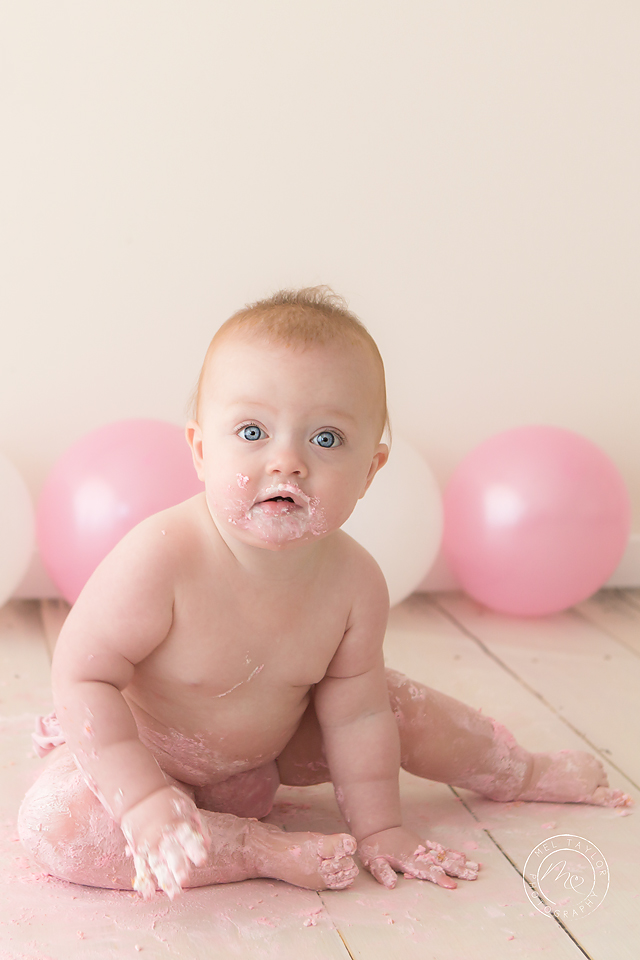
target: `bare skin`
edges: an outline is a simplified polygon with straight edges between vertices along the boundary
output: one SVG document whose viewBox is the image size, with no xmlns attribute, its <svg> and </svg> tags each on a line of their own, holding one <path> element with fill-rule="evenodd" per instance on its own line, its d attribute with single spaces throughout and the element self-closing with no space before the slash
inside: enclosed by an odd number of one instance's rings
<svg viewBox="0 0 640 960">
<path fill-rule="evenodd" d="M 339 529 L 387 457 L 370 413 L 376 394 L 369 362 L 357 348 L 316 347 L 297 352 L 263 342 L 224 344 L 206 390 L 201 423 L 191 422 L 186 433 L 207 492 L 148 519 L 126 536 L 90 579 L 64 625 L 53 660 L 54 702 L 67 743 L 52 752 L 47 768 L 23 801 L 19 821 L 21 837 L 36 859 L 56 876 L 86 884 L 138 890 L 147 898 L 158 887 L 173 898 L 182 888 L 266 876 L 314 889 L 343 889 L 357 875 L 354 854 L 383 886 L 394 886 L 397 871 L 453 888 L 456 878 L 475 879 L 478 865 L 413 833 L 401 823 L 398 765 L 421 776 L 471 788 L 495 799 L 547 799 L 615 805 L 627 799 L 607 786 L 603 769 L 589 754 L 530 755 L 499 725 L 462 704 L 384 668 L 382 646 L 388 610 L 385 581 L 371 556 Z M 259 821 L 270 811 L 278 784 L 310 784 L 332 779 L 349 834 L 286 833 Z"/>
</svg>

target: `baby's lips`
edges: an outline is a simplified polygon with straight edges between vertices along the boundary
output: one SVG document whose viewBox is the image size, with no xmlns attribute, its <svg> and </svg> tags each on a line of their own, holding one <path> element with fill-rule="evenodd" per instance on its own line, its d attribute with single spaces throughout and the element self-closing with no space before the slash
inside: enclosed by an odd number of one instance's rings
<svg viewBox="0 0 640 960">
<path fill-rule="evenodd" d="M 293 484 L 281 483 L 268 488 L 254 503 L 259 504 L 278 496 L 291 498 L 296 506 L 307 508 L 310 502 L 310 498 L 301 490 Z"/>
</svg>

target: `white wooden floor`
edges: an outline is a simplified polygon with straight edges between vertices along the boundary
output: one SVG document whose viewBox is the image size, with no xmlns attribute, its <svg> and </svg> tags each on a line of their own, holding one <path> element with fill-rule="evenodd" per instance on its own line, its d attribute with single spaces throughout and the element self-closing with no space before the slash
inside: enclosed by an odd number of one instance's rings
<svg viewBox="0 0 640 960">
<path fill-rule="evenodd" d="M 75 886 L 41 874 L 22 850 L 16 834 L 16 814 L 21 798 L 42 767 L 29 742 L 34 715 L 50 710 L 49 656 L 38 604 L 14 600 L 0 611 L 0 960 L 63 960 L 138 957 L 200 960 L 236 958 L 413 960 L 476 960 L 527 957 L 608 960 L 640 957 L 640 829 L 637 810 L 536 803 L 496 803 L 402 774 L 405 819 L 426 837 L 465 851 L 483 864 L 479 879 L 451 891 L 402 877 L 394 891 L 385 891 L 363 872 L 348 891 L 315 894 L 274 881 L 255 881 L 188 891 L 173 903 L 161 895 L 146 904 L 134 894 Z M 640 801 L 640 591 L 606 591 L 571 612 L 542 620 L 514 620 L 492 614 L 459 595 L 414 596 L 392 611 L 386 651 L 388 664 L 475 706 L 506 724 L 524 745 L 535 750 L 574 748 L 593 750 L 605 762 L 611 782 Z M 530 851 L 548 837 L 565 833 L 584 837 L 603 852 L 610 870 L 610 886 L 603 904 L 593 913 L 563 924 L 536 911 L 525 895 L 521 872 Z M 303 789 L 281 788 L 271 820 L 288 829 L 341 829 L 330 786 Z"/>
</svg>

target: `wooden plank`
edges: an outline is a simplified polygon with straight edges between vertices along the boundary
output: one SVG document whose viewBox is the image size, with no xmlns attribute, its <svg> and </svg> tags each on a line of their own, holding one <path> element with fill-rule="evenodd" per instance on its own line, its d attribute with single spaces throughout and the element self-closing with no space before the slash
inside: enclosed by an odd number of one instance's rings
<svg viewBox="0 0 640 960">
<path fill-rule="evenodd" d="M 476 857 L 483 865 L 477 882 L 461 882 L 455 891 L 441 889 L 432 884 L 400 878 L 396 890 L 386 891 L 364 872 L 350 890 L 321 895 L 353 958 L 400 957 L 407 960 L 476 958 L 480 960 L 510 955 L 527 957 L 542 952 L 553 958 L 585 956 L 563 927 L 536 911 L 527 898 L 521 876 L 473 813 L 445 786 L 402 774 L 401 785 L 405 821 L 423 836 Z M 532 719 L 532 710 L 524 708 L 518 683 L 490 660 L 482 650 L 422 597 L 416 596 L 393 610 L 385 644 L 386 663 L 467 702 L 473 689 L 477 706 L 492 707 L 504 719 L 517 718 L 524 727 Z M 313 796 L 311 810 L 294 811 L 289 829 L 298 829 L 310 822 L 314 829 L 333 831 L 342 827 L 330 784 L 308 791 L 291 792 L 300 803 Z M 546 835 L 547 807 L 533 804 L 535 819 L 525 827 L 530 850 Z M 533 723 L 548 731 L 555 721 L 532 695 Z M 489 803 L 502 824 L 511 805 Z"/>
<path fill-rule="evenodd" d="M 574 611 L 593 623 L 610 636 L 618 640 L 628 649 L 640 656 L 640 606 L 635 604 L 629 596 L 629 591 L 613 590 L 603 590 L 577 606 Z"/>
<path fill-rule="evenodd" d="M 61 598 L 55 599 L 42 599 L 40 602 L 40 613 L 43 626 L 46 643 L 51 657 L 61 630 L 71 608 L 69 604 Z"/>
<path fill-rule="evenodd" d="M 640 609 L 640 588 L 634 588 L 632 589 L 628 589 L 621 591 L 624 595 L 626 600 Z"/>
<path fill-rule="evenodd" d="M 51 705 L 49 660 L 43 638 L 38 605 L 36 601 L 14 600 L 0 608 L 0 715 L 15 715 L 29 711 L 36 712 L 43 708 L 50 709 Z"/>
<path fill-rule="evenodd" d="M 423 835 L 477 857 L 483 864 L 479 880 L 449 892 L 432 884 L 400 879 L 395 891 L 385 891 L 364 871 L 350 890 L 318 895 L 269 880 L 191 890 L 173 904 L 161 896 L 148 905 L 130 893 L 94 890 L 39 877 L 10 836 L 24 782 L 5 798 L 6 771 L 0 771 L 0 818 L 6 832 L 0 839 L 0 943 L 13 954 L 66 959 L 90 954 L 95 960 L 136 953 L 136 944 L 152 957 L 282 957 L 365 958 L 400 957 L 404 960 L 460 960 L 543 954 L 561 960 L 589 955 L 598 960 L 629 957 L 640 932 L 634 924 L 637 885 L 631 851 L 639 846 L 634 817 L 621 818 L 618 811 L 575 805 L 543 804 L 498 804 L 446 787 L 402 774 L 402 791 L 406 822 Z M 412 598 L 393 612 L 386 646 L 389 665 L 477 706 L 506 723 L 529 749 L 583 748 L 584 744 L 561 715 L 527 688 L 531 678 L 519 679 L 424 598 Z M 611 889 L 602 908 L 574 923 L 569 932 L 531 907 L 518 871 L 535 845 L 560 830 L 588 837 L 604 851 L 611 869 Z M 271 819 L 288 829 L 319 829 L 332 832 L 343 828 L 330 784 L 308 789 L 281 788 Z M 32 778 L 39 761 L 27 760 L 30 715 L 19 704 L 10 721 L 15 725 L 11 774 Z M 621 776 L 609 766 L 612 781 Z M 46 665 L 46 654 L 40 638 L 40 651 Z M 630 787 L 622 778 L 615 785 Z"/>
<path fill-rule="evenodd" d="M 439 598 L 438 604 L 474 635 L 493 657 L 539 697 L 584 739 L 584 744 L 604 757 L 636 785 L 640 784 L 640 753 L 635 732 L 640 730 L 640 661 L 637 655 L 597 627 L 572 611 L 536 620 L 501 617 L 458 595 Z"/>
<path fill-rule="evenodd" d="M 477 858 L 482 864 L 478 880 L 471 882 L 460 881 L 456 890 L 446 890 L 431 883 L 399 878 L 395 890 L 385 890 L 364 869 L 349 890 L 321 893 L 321 898 L 354 960 L 394 958 L 405 960 L 493 960 L 504 957 L 527 957 L 541 953 L 555 960 L 583 960 L 584 955 L 561 927 L 535 910 L 526 897 L 520 876 L 477 820 L 448 787 L 401 773 L 401 787 L 405 823 L 422 835 Z M 309 828 L 330 832 L 343 828 L 330 784 L 311 788 L 288 788 L 286 796 L 293 806 L 278 818 L 278 810 L 269 818 L 290 830 Z"/>
<path fill-rule="evenodd" d="M 491 674 L 491 696 L 512 686 L 508 699 L 530 715 L 530 724 L 506 723 L 528 749 L 553 750 L 564 747 L 583 749 L 597 742 L 612 785 L 626 789 L 638 804 L 640 793 L 631 780 L 637 778 L 638 721 L 638 657 L 593 625 L 572 613 L 535 620 L 519 620 L 499 616 L 460 596 L 439 597 L 437 603 L 480 644 L 495 667 Z M 640 823 L 633 810 L 620 810 L 571 804 L 495 804 L 459 790 L 471 810 L 486 823 L 491 834 L 521 871 L 534 843 L 547 836 L 567 833 L 586 838 L 602 850 L 610 867 L 611 887 L 603 906 L 588 916 L 567 923 L 568 930 L 591 958 L 635 958 L 640 937 L 640 915 L 637 908 L 637 869 L 633 854 L 640 846 Z M 612 769 L 609 757 L 616 762 L 617 770 Z M 612 754 L 601 749 L 606 742 Z"/>
</svg>

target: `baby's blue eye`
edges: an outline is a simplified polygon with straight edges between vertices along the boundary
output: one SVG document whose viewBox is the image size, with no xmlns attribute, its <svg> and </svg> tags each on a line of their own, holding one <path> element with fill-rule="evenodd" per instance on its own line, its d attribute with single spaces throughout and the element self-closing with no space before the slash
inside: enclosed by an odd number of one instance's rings
<svg viewBox="0 0 640 960">
<path fill-rule="evenodd" d="M 312 442 L 324 448 L 330 448 L 341 444 L 342 440 L 338 435 L 331 431 L 324 431 L 312 438 Z"/>
<path fill-rule="evenodd" d="M 239 432 L 239 436 L 250 441 L 255 441 L 261 439 L 266 436 L 260 427 L 254 424 L 250 424 L 243 427 Z"/>
</svg>

